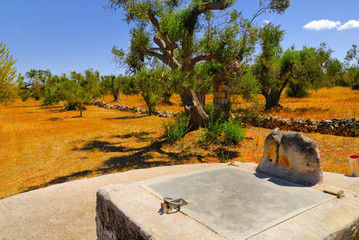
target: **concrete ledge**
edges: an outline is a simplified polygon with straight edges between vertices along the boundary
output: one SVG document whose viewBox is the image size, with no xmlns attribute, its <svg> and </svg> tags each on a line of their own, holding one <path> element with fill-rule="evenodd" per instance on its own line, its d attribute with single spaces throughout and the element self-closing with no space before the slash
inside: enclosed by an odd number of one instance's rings
<svg viewBox="0 0 359 240">
<path fill-rule="evenodd" d="M 84 239 L 97 239 L 95 218 L 96 216 L 96 192 L 101 188 L 113 184 L 128 184 L 134 182 L 142 181 L 164 175 L 182 173 L 221 165 L 225 164 L 193 164 L 189 165 L 181 165 L 167 166 L 144 169 L 138 169 L 125 172 L 104 175 L 99 177 L 83 179 L 54 185 L 44 188 L 16 195 L 0 200 L 0 239 L 19 239 L 23 240 L 30 239 L 42 240 L 59 239 L 73 240 Z"/>
<path fill-rule="evenodd" d="M 197 222 L 193 219 L 182 214 L 167 214 L 159 215 L 159 211 L 161 200 L 153 195 L 148 193 L 145 189 L 141 188 L 139 184 L 132 184 L 128 185 L 111 185 L 103 188 L 97 192 L 97 205 L 96 209 L 97 213 L 96 219 L 98 239 L 176 239 L 180 240 L 187 239 L 225 239 Z"/>
<path fill-rule="evenodd" d="M 215 232 L 198 221 L 187 215 L 181 212 L 160 215 L 158 211 L 160 207 L 161 199 L 142 187 L 148 181 L 128 184 L 111 185 L 101 188 L 97 193 L 97 205 L 96 209 L 97 213 L 96 221 L 97 227 L 97 234 L 99 239 L 226 239 L 220 234 Z M 340 199 L 335 198 L 307 210 L 253 235 L 247 239 L 359 239 L 359 178 L 354 178 L 332 173 L 324 173 L 324 184 L 314 186 L 313 189 L 320 191 L 324 190 L 337 191 L 342 189 L 345 193 L 345 197 Z M 249 164 L 236 163 L 237 166 L 253 171 L 257 165 Z M 227 167 L 222 165 L 217 168 Z"/>
</svg>

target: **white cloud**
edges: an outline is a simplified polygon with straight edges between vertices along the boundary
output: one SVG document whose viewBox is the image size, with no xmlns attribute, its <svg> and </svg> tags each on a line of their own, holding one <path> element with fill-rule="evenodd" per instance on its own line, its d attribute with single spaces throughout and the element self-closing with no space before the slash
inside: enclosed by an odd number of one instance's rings
<svg viewBox="0 0 359 240">
<path fill-rule="evenodd" d="M 310 30 L 314 30 L 318 31 L 326 29 L 330 29 L 335 28 L 341 25 L 340 21 L 335 21 L 337 22 L 325 19 L 327 20 L 322 19 L 324 20 L 315 20 L 310 22 L 303 26 L 303 28 Z"/>
<path fill-rule="evenodd" d="M 341 30 L 342 30 L 354 28 L 359 28 L 359 21 L 354 20 L 350 20 L 336 29 Z"/>
<path fill-rule="evenodd" d="M 271 23 L 271 21 L 269 20 L 263 20 L 264 23 L 267 24 Z"/>
</svg>

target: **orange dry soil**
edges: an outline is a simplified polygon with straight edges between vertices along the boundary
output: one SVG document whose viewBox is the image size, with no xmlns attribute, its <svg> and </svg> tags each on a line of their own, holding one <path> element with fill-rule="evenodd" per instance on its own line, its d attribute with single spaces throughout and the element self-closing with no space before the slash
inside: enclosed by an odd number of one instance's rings
<svg viewBox="0 0 359 240">
<path fill-rule="evenodd" d="M 25 103 L 20 100 L 9 106 L 0 106 L 0 199 L 19 193 L 71 180 L 136 169 L 167 165 L 200 163 L 229 161 L 227 160 L 258 162 L 263 152 L 264 139 L 270 133 L 271 129 L 248 127 L 245 141 L 237 146 L 233 146 L 229 149 L 216 146 L 200 147 L 196 144 L 198 132 L 192 132 L 186 135 L 184 139 L 173 145 L 166 144 L 161 137 L 163 122 L 172 120 L 153 116 L 142 115 L 114 110 L 108 110 L 94 106 L 88 106 L 83 118 L 79 118 L 79 111 L 64 111 L 63 104 L 45 107 L 39 101 L 29 100 Z M 344 88 L 334 88 L 332 89 L 322 89 L 306 98 L 300 99 L 282 97 L 281 104 L 288 108 L 284 110 L 269 112 L 273 115 L 295 118 L 299 117 L 321 119 L 352 117 L 359 114 L 359 92 Z M 359 138 L 345 137 L 310 133 L 305 135 L 317 141 L 320 150 L 322 167 L 324 171 L 350 174 L 348 158 L 350 154 L 359 153 Z M 145 107 L 144 103 L 139 96 L 122 96 L 121 105 Z M 179 96 L 172 96 L 171 101 L 175 103 L 171 106 L 159 106 L 159 108 L 171 111 L 181 111 Z M 239 98 L 239 104 L 243 105 L 248 104 Z M 104 100 L 111 103 L 111 97 L 107 96 Z M 212 100 L 210 95 L 207 100 Z"/>
</svg>

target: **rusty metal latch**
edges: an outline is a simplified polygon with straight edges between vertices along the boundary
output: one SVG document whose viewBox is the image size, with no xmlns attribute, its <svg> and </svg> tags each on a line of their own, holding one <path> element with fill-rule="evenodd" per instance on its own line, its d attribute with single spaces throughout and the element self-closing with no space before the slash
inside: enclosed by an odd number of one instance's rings
<svg viewBox="0 0 359 240">
<path fill-rule="evenodd" d="M 340 192 L 335 192 L 327 190 L 323 190 L 323 192 L 329 194 L 337 196 L 337 198 L 341 198 L 345 196 L 344 193 L 344 191 L 342 190 L 338 191 Z"/>
<path fill-rule="evenodd" d="M 180 198 L 177 199 L 166 197 L 163 199 L 164 201 L 165 202 L 161 203 L 161 207 L 160 211 L 163 213 L 169 214 L 170 213 L 174 210 L 180 211 L 180 207 L 183 206 L 188 205 L 188 204 L 184 199 Z"/>
</svg>

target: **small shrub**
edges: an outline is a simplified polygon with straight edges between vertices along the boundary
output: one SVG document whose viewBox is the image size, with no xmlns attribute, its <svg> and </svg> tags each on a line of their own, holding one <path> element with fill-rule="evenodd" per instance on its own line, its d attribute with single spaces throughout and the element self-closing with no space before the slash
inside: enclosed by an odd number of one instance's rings
<svg viewBox="0 0 359 240">
<path fill-rule="evenodd" d="M 244 140 L 245 132 L 239 123 L 232 121 L 228 121 L 228 115 L 223 112 L 215 110 L 213 104 L 206 104 L 206 112 L 209 117 L 209 123 L 207 127 L 201 130 L 198 139 L 198 144 L 206 146 L 211 142 L 218 143 L 226 145 L 237 144 Z"/>
<path fill-rule="evenodd" d="M 70 111 L 73 110 L 77 110 L 79 108 L 79 104 L 76 102 L 68 102 L 64 104 L 65 109 Z"/>
<path fill-rule="evenodd" d="M 203 128 L 205 129 L 201 129 L 199 134 L 198 137 L 198 143 L 203 146 L 207 146 L 208 144 L 212 142 L 216 142 L 219 139 L 220 131 L 214 131 L 212 128 L 212 131 L 207 128 Z"/>
<path fill-rule="evenodd" d="M 147 92 L 149 93 L 144 93 L 142 94 L 147 106 L 149 110 L 150 115 L 152 115 L 152 114 L 156 108 L 157 105 L 160 99 L 161 98 L 152 91 Z"/>
<path fill-rule="evenodd" d="M 23 92 L 25 93 L 21 94 L 21 98 L 23 102 L 27 101 L 27 100 L 29 97 L 29 93 L 27 92 Z"/>
<path fill-rule="evenodd" d="M 200 133 L 198 137 L 198 142 L 202 145 L 207 145 L 211 142 L 215 142 L 219 139 L 222 132 L 222 123 L 226 121 L 227 120 L 224 114 L 218 111 L 216 111 L 213 104 L 207 104 L 205 110 L 209 118 L 209 122 L 207 128 L 201 129 Z"/>
<path fill-rule="evenodd" d="M 219 143 L 225 145 L 237 144 L 244 140 L 245 136 L 245 131 L 239 123 L 232 121 L 221 122 L 217 122 L 210 127 L 201 130 L 201 131 L 198 137 L 198 143 L 204 146 L 206 146 L 210 143 Z"/>
<path fill-rule="evenodd" d="M 222 124 L 222 128 L 224 135 L 222 141 L 223 144 L 228 145 L 235 144 L 235 145 L 244 140 L 245 136 L 245 131 L 241 126 L 241 125 L 233 121 L 227 121 L 229 122 L 225 122 Z"/>
<path fill-rule="evenodd" d="M 226 113 L 222 111 L 215 110 L 215 108 L 213 104 L 206 104 L 206 106 L 205 111 L 209 118 L 209 127 L 210 129 L 211 125 L 213 126 L 217 124 L 217 123 L 221 123 L 227 121 L 228 119 L 228 117 Z"/>
<path fill-rule="evenodd" d="M 168 123 L 163 124 L 164 134 L 164 136 L 167 140 L 171 144 L 180 139 L 189 131 L 190 127 L 189 123 L 190 121 L 190 116 L 185 114 L 186 113 L 180 113 L 176 118 L 174 121 L 166 122 Z"/>
<path fill-rule="evenodd" d="M 285 93 L 287 97 L 294 97 L 298 98 L 305 97 L 309 95 L 308 90 L 303 88 L 299 88 L 295 90 L 291 88 L 288 88 Z"/>
<path fill-rule="evenodd" d="M 253 126 L 260 126 L 260 124 L 263 119 L 263 118 L 261 115 L 261 109 L 263 109 L 263 105 L 262 107 L 259 103 L 254 103 L 252 107 L 246 108 L 240 108 L 236 110 L 237 115 L 236 116 L 236 121 L 238 121 L 243 124 L 249 124 Z"/>
</svg>

